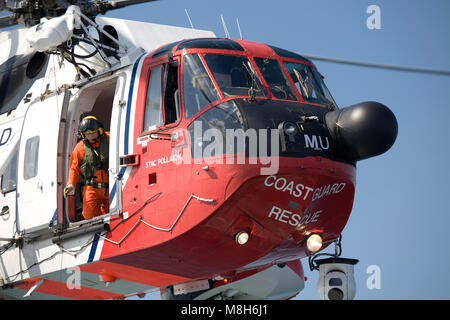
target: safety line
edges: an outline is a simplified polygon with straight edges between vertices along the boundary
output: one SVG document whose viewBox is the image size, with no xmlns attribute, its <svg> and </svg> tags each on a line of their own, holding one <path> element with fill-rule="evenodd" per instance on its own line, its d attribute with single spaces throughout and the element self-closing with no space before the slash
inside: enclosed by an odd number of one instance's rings
<svg viewBox="0 0 450 320">
<path fill-rule="evenodd" d="M 166 232 L 171 232 L 174 228 L 180 219 L 182 215 L 185 211 L 191 200 L 194 198 L 202 202 L 212 203 L 216 201 L 213 199 L 207 199 L 196 196 L 192 193 L 189 198 L 175 220 L 172 224 L 170 228 L 163 228 L 155 226 L 149 223 L 142 219 L 142 215 L 139 219 L 128 232 L 124 235 L 122 239 L 117 242 L 107 238 L 102 235 L 100 235 L 104 240 L 116 245 L 120 246 L 120 245 L 136 228 L 141 222 L 145 225 L 156 230 Z"/>
<path fill-rule="evenodd" d="M 127 233 L 119 242 L 114 241 L 106 238 L 105 235 L 109 233 L 108 231 L 103 234 L 96 233 L 85 242 L 85 243 L 81 245 L 79 249 L 72 250 L 64 248 L 62 245 L 58 244 L 56 245 L 61 249 L 55 252 L 46 258 L 43 259 L 32 264 L 25 269 L 21 270 L 13 275 L 5 275 L 5 279 L 9 279 L 14 282 L 17 277 L 22 274 L 27 272 L 32 269 L 32 268 L 52 259 L 59 254 L 66 253 L 76 257 L 85 249 L 91 244 L 95 243 L 96 247 L 99 237 L 111 243 L 115 244 L 119 246 L 135 229 L 141 221 L 142 222 L 149 227 L 153 228 L 160 231 L 171 232 L 179 220 L 189 204 L 193 197 L 201 202 L 212 203 L 216 201 L 213 199 L 207 199 L 196 196 L 192 193 L 189 198 L 174 222 L 170 228 L 166 229 L 154 226 L 145 221 L 140 217 L 139 219 Z M 145 204 L 129 217 L 129 218 L 142 210 L 147 204 L 151 202 L 156 198 L 158 198 L 161 193 L 157 193 L 145 202 Z M 89 255 L 93 254 L 91 251 Z"/>
</svg>

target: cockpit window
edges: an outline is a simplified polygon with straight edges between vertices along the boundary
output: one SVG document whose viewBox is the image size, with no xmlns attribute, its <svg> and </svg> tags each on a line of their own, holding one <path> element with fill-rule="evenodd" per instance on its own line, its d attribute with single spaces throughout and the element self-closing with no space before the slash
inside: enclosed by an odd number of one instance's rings
<svg viewBox="0 0 450 320">
<path fill-rule="evenodd" d="M 266 97 L 266 94 L 257 75 L 248 59 L 243 56 L 216 54 L 205 54 L 204 58 L 214 77 L 225 97 L 234 96 Z"/>
<path fill-rule="evenodd" d="M 310 102 L 324 104 L 337 109 L 337 106 L 321 77 L 315 69 L 315 68 L 303 64 L 291 62 L 284 62 L 285 66 L 288 71 L 298 90 L 301 94 L 304 100 Z"/>
<path fill-rule="evenodd" d="M 255 61 L 262 74 L 268 85 L 270 90 L 275 98 L 281 99 L 298 101 L 298 98 L 288 80 L 282 70 L 277 60 L 262 58 L 255 58 Z"/>
<path fill-rule="evenodd" d="M 184 61 L 184 70 L 183 72 L 184 76 L 183 80 L 184 84 L 184 102 L 186 114 L 186 118 L 188 119 L 208 104 L 216 100 L 220 99 L 220 96 L 205 68 L 200 58 L 197 54 L 190 54 L 185 56 Z"/>
</svg>

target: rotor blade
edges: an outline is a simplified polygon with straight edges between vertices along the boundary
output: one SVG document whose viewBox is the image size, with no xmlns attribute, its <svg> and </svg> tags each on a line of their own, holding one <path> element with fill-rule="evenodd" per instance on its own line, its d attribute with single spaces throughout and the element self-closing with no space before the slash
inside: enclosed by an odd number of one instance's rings
<svg viewBox="0 0 450 320">
<path fill-rule="evenodd" d="M 17 24 L 17 20 L 15 16 L 15 14 L 11 14 L 6 16 L 0 17 L 0 28 L 4 28 L 12 26 Z"/>
<path fill-rule="evenodd" d="M 305 57 L 312 60 L 316 60 L 334 63 L 346 64 L 367 67 L 375 68 L 392 70 L 409 72 L 422 73 L 450 76 L 450 70 L 443 70 L 423 68 L 410 67 L 406 66 L 390 65 L 367 62 L 349 60 L 333 58 L 316 56 L 310 55 L 302 55 Z"/>
<path fill-rule="evenodd" d="M 158 0 L 117 0 L 113 1 L 108 1 L 107 3 L 112 6 L 112 9 L 117 9 L 125 7 L 131 5 L 144 3 L 149 2 L 156 1 Z"/>
</svg>

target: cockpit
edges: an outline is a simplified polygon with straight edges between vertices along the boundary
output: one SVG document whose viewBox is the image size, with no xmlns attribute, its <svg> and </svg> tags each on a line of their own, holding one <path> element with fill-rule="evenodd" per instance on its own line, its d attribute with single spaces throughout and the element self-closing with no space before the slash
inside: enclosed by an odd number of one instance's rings
<svg viewBox="0 0 450 320">
<path fill-rule="evenodd" d="M 217 105 L 232 99 L 245 99 L 251 102 L 258 100 L 275 100 L 322 106 L 332 109 L 338 108 L 325 84 L 322 77 L 311 62 L 302 56 L 289 51 L 272 46 L 247 41 L 215 38 L 186 40 L 166 45 L 155 51 L 146 58 L 149 62 L 148 88 L 146 96 L 143 132 L 147 132 L 185 120 L 189 121 L 207 106 Z"/>
<path fill-rule="evenodd" d="M 332 109 L 337 108 L 336 104 L 320 75 L 312 64 L 305 58 L 295 55 L 295 58 L 272 55 L 272 57 L 262 57 L 246 55 L 243 51 L 236 55 L 229 52 L 212 52 L 209 48 L 206 52 L 190 53 L 183 56 L 183 89 L 186 119 L 190 119 L 194 114 L 215 101 L 232 97 L 246 98 L 251 101 L 257 99 L 273 99 L 315 104 L 326 106 Z"/>
<path fill-rule="evenodd" d="M 192 122 L 201 116 L 203 121 L 211 116 L 217 121 L 223 118 L 225 113 L 241 114 L 249 112 L 257 104 L 266 104 L 265 108 L 256 110 L 261 121 L 257 126 L 272 127 L 278 124 L 262 123 L 277 116 L 289 118 L 288 112 L 302 113 L 305 107 L 326 110 L 336 110 L 337 106 L 325 84 L 322 77 L 311 62 L 302 56 L 289 51 L 272 46 L 249 41 L 214 38 L 184 40 L 166 45 L 154 51 L 145 58 L 141 75 L 142 93 L 138 94 L 139 116 L 143 118 L 143 126 L 140 132 L 141 136 L 175 127 L 182 122 L 189 127 Z M 232 124 L 242 128 L 244 122 L 240 122 Z M 265 118 L 260 112 L 264 109 L 267 114 Z M 236 104 L 242 105 L 237 109 Z M 224 118 L 230 119 L 230 115 Z"/>
</svg>

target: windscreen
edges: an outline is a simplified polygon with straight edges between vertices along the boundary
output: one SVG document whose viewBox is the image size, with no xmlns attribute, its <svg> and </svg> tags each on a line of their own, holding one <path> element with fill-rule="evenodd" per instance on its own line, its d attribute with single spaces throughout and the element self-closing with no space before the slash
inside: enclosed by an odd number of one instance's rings
<svg viewBox="0 0 450 320">
<path fill-rule="evenodd" d="M 280 99 L 298 101 L 298 98 L 289 82 L 278 61 L 273 59 L 259 58 L 254 59 L 264 78 L 270 90 L 275 98 Z"/>
<path fill-rule="evenodd" d="M 185 56 L 184 61 L 183 77 L 184 87 L 184 102 L 186 113 L 186 119 L 190 118 L 208 104 L 221 98 L 206 70 L 200 57 L 196 54 L 190 54 Z"/>
<path fill-rule="evenodd" d="M 321 77 L 318 73 L 315 68 L 307 65 L 293 62 L 284 62 L 285 66 L 288 71 L 298 90 L 301 94 L 304 100 L 308 102 L 323 104 L 327 105 L 334 108 L 337 108 L 337 106 Z"/>
<path fill-rule="evenodd" d="M 217 83 L 225 97 L 234 96 L 266 97 L 266 94 L 256 73 L 247 57 L 235 55 L 213 54 L 205 54 L 204 58 Z"/>
</svg>

